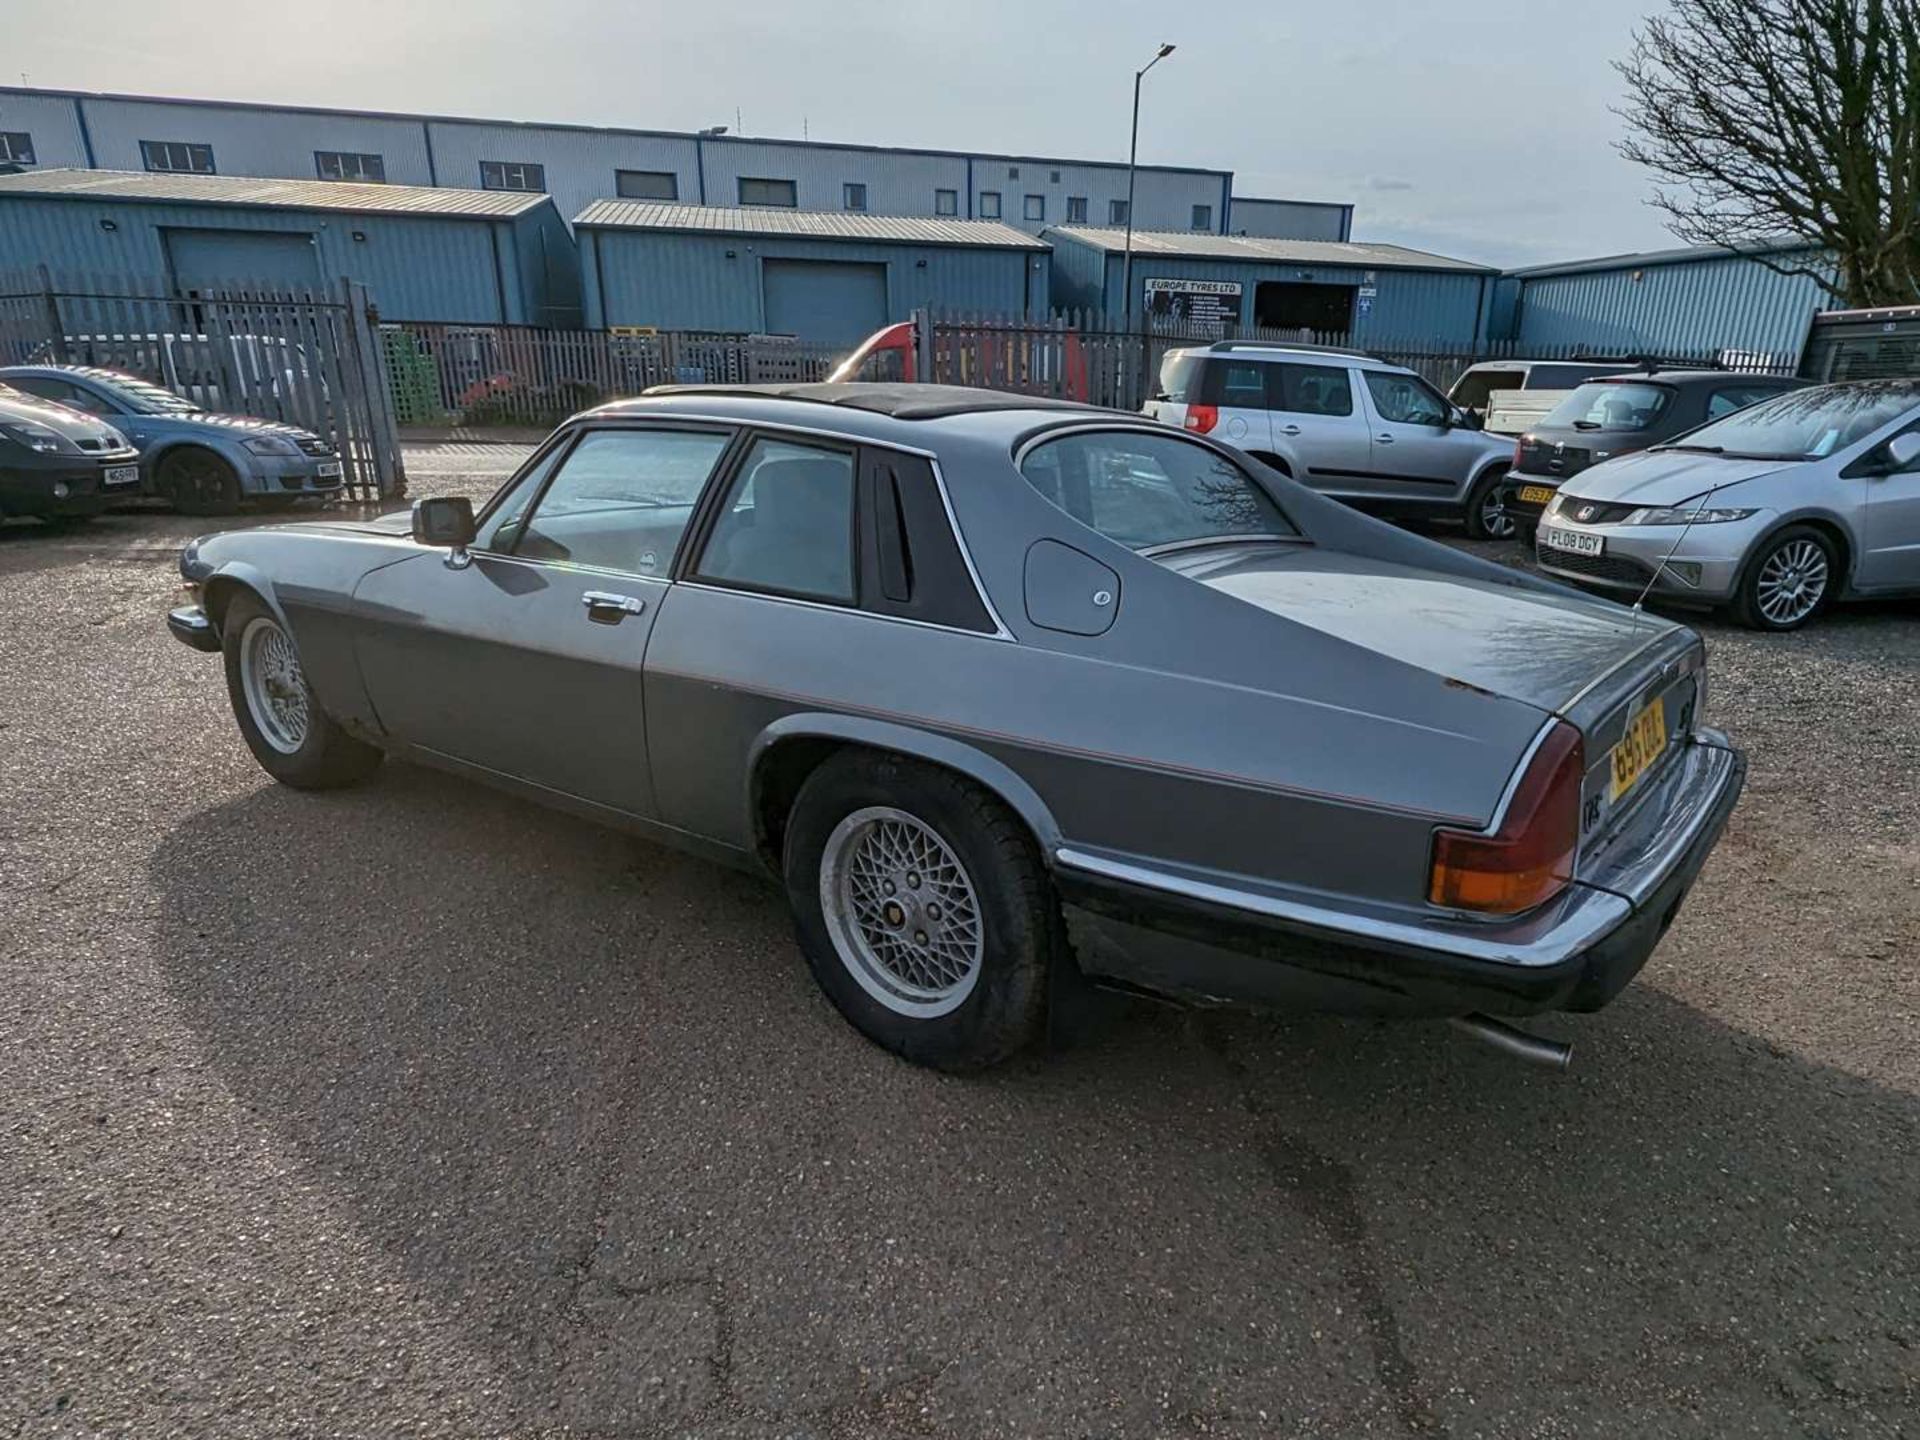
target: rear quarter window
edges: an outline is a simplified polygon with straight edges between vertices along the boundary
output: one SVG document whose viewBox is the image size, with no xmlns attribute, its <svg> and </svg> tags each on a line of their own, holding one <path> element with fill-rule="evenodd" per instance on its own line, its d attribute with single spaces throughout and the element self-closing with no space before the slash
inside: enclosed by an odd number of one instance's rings
<svg viewBox="0 0 1920 1440">
<path fill-rule="evenodd" d="M 1205 358 L 1196 354 L 1173 353 L 1166 356 L 1162 363 L 1160 374 L 1160 398 L 1172 403 L 1191 403 L 1199 400 L 1198 389 Z"/>
</svg>

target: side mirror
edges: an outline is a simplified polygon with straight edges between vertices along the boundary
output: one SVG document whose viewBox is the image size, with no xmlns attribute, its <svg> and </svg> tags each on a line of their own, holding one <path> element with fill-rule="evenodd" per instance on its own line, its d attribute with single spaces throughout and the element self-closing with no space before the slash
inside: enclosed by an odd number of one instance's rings
<svg viewBox="0 0 1920 1440">
<path fill-rule="evenodd" d="M 467 563 L 467 548 L 475 537 L 475 523 L 471 500 L 463 496 L 425 498 L 415 502 L 412 511 L 411 535 L 421 545 L 450 548 L 449 564 L 459 566 Z"/>
<path fill-rule="evenodd" d="M 1920 461 L 1920 433 L 1909 431 L 1895 436 L 1886 445 L 1887 474 L 1908 470 Z"/>
</svg>

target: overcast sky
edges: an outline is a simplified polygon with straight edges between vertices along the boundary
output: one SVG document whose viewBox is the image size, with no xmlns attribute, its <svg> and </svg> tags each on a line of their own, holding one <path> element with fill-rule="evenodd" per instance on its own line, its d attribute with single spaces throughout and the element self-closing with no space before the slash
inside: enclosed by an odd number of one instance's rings
<svg viewBox="0 0 1920 1440">
<path fill-rule="evenodd" d="M 1141 160 L 1232 169 L 1237 194 L 1353 201 L 1356 238 L 1388 240 L 1487 262 L 1517 264 L 1673 245 L 1646 201 L 1647 177 L 1616 155 L 1618 80 L 1608 62 L 1626 53 L 1633 28 L 1660 0 L 1449 0 L 1215 0 L 1202 4 L 1115 0 L 1095 7 L 1048 0 L 712 0 L 666 5 L 650 0 L 319 0 L 253 7 L 231 1 L 6 0 L 5 80 L 46 86 L 679 129 L 740 121 L 747 134 L 1124 160 L 1132 74 L 1164 39 L 1179 48 L 1147 78 L 1141 125 Z"/>
</svg>

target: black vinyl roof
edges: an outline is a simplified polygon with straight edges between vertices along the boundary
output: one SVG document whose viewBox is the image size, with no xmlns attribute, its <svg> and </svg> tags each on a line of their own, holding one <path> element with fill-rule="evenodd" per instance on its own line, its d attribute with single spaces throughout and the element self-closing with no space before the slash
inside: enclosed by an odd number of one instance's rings
<svg viewBox="0 0 1920 1440">
<path fill-rule="evenodd" d="M 707 385 L 665 385 L 651 387 L 643 393 L 647 397 L 697 395 L 775 398 L 842 406 L 905 420 L 928 420 L 978 412 L 1052 410 L 1109 415 L 1122 413 L 1083 403 L 961 386 L 929 384 L 844 382 L 834 383 Z"/>
</svg>

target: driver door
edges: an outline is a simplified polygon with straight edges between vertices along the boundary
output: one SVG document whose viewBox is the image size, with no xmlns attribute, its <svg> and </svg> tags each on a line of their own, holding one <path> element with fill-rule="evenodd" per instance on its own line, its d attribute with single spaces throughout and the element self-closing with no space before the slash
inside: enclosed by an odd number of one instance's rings
<svg viewBox="0 0 1920 1440">
<path fill-rule="evenodd" d="M 1867 480 L 1861 530 L 1865 543 L 1858 571 L 1861 586 L 1873 588 L 1920 589 L 1920 461 L 1911 466 L 1872 476 Z M 1907 434 L 1920 433 L 1920 429 L 1908 429 Z"/>
<path fill-rule="evenodd" d="M 657 815 L 647 756 L 642 666 L 652 626 L 667 591 L 675 554 L 696 505 L 734 435 L 725 427 L 678 425 L 584 428 L 551 448 L 490 508 L 464 566 L 443 550 L 425 550 L 368 574 L 355 592 L 356 646 L 367 691 L 381 724 L 397 737 L 436 756 L 643 820 Z"/>
<path fill-rule="evenodd" d="M 1451 405 L 1419 377 L 1394 371 L 1362 370 L 1371 423 L 1370 468 L 1377 495 L 1443 503 L 1464 484 L 1484 446 L 1462 447 L 1462 436 L 1478 440 L 1478 432 L 1458 430 L 1450 425 Z"/>
</svg>

